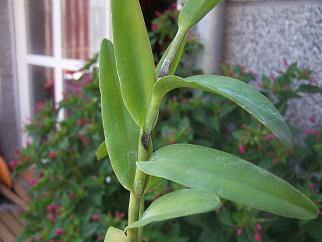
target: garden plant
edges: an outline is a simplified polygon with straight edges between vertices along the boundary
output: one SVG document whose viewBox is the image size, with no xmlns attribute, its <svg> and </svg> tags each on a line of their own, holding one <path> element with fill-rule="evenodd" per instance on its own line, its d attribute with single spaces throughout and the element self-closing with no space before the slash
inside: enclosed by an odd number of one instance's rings
<svg viewBox="0 0 322 242">
<path fill-rule="evenodd" d="M 319 213 L 318 207 L 302 193 L 285 181 L 263 169 L 234 155 L 206 147 L 189 144 L 172 144 L 154 151 L 152 144 L 152 132 L 157 122 L 162 99 L 169 91 L 179 88 L 194 88 L 225 97 L 241 107 L 266 127 L 280 140 L 290 146 L 292 145 L 292 135 L 287 125 L 279 112 L 269 100 L 253 87 L 241 81 L 228 77 L 211 75 L 203 76 L 194 76 L 183 78 L 173 75 L 180 60 L 185 44 L 187 33 L 201 18 L 220 2 L 219 0 L 187 0 L 179 15 L 178 32 L 156 68 L 154 67 L 153 56 L 139 1 L 135 0 L 111 0 L 112 12 L 113 40 L 114 45 L 108 40 L 102 41 L 99 57 L 99 80 L 101 96 L 101 107 L 105 141 L 97 151 L 99 157 L 109 156 L 113 170 L 119 181 L 130 193 L 128 212 L 128 224 L 125 232 L 112 226 L 108 229 L 105 242 L 141 242 L 143 237 L 143 227 L 153 222 L 211 211 L 221 207 L 221 199 L 287 217 L 302 219 L 315 219 Z M 144 197 L 149 188 L 164 179 L 178 183 L 186 188 L 165 194 L 157 199 L 145 210 Z"/>
</svg>

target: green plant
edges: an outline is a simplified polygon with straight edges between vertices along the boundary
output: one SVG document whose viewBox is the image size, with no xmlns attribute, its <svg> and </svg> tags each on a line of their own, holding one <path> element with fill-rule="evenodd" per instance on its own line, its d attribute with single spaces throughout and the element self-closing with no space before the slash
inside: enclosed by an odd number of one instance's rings
<svg viewBox="0 0 322 242">
<path fill-rule="evenodd" d="M 184 78 L 173 76 L 183 51 L 187 32 L 208 12 L 219 3 L 219 0 L 203 0 L 197 1 L 187 0 L 179 16 L 179 27 L 176 35 L 155 70 L 153 63 L 153 56 L 138 0 L 112 0 L 112 17 L 114 46 L 109 40 L 103 40 L 100 52 L 100 83 L 102 116 L 106 148 L 102 144 L 98 151 L 98 156 L 109 155 L 113 169 L 121 184 L 130 191 L 127 234 L 120 230 L 110 227 L 107 232 L 105 241 L 109 242 L 142 242 L 143 227 L 151 222 L 210 211 L 221 206 L 219 197 L 241 204 L 288 217 L 304 219 L 314 219 L 320 212 L 314 203 L 288 183 L 257 166 L 224 152 L 200 146 L 183 144 L 170 145 L 153 152 L 151 134 L 157 122 L 161 100 L 171 90 L 182 87 L 194 88 L 224 96 L 237 104 L 273 132 L 276 137 L 288 144 L 292 144 L 292 136 L 287 125 L 278 111 L 268 99 L 255 89 L 245 83 L 232 78 L 220 76 L 195 76 Z M 149 184 L 158 182 L 160 177 L 171 180 L 189 188 L 164 195 L 156 200 L 145 211 L 144 202 L 144 195 L 149 188 Z"/>
</svg>

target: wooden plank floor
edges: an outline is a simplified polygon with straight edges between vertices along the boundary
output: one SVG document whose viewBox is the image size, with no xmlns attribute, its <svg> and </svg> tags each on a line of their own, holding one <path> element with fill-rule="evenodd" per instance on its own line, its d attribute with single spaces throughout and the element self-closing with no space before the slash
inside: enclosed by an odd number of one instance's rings
<svg viewBox="0 0 322 242">
<path fill-rule="evenodd" d="M 6 202 L 0 204 L 0 242 L 14 242 L 22 230 L 24 225 L 23 221 L 21 219 L 19 211 L 26 208 L 30 202 L 31 202 L 32 198 L 29 192 L 30 188 L 29 182 L 22 176 L 15 178 L 13 182 L 13 189 L 10 189 L 1 183 L 0 184 L 0 198 L 2 195 Z"/>
</svg>

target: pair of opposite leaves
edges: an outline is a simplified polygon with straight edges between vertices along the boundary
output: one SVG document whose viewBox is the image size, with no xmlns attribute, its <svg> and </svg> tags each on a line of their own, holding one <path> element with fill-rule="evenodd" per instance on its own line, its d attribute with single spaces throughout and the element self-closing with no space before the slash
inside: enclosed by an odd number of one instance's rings
<svg viewBox="0 0 322 242">
<path fill-rule="evenodd" d="M 196 88 L 224 96 L 236 103 L 252 115 L 267 127 L 279 138 L 290 145 L 292 137 L 288 127 L 279 113 L 269 100 L 252 87 L 240 81 L 230 78 L 218 76 L 196 76 L 183 79 L 175 76 L 165 76 L 155 81 L 161 70 L 162 63 L 166 60 L 168 54 L 173 51 L 171 44 L 155 71 L 153 61 L 152 52 L 138 0 L 130 0 L 126 1 L 112 0 L 113 28 L 113 34 L 115 49 L 110 41 L 103 40 L 100 52 L 100 86 L 102 98 L 102 114 L 106 145 L 114 171 L 122 185 L 132 191 L 136 165 L 139 136 L 139 129 L 143 127 L 151 100 L 159 104 L 166 93 L 174 88 L 183 87 L 189 87 Z M 165 214 L 160 213 L 158 206 L 167 206 L 175 203 L 175 217 L 201 212 L 195 206 L 202 189 L 205 193 L 202 197 L 210 196 L 208 202 L 212 201 L 211 209 L 221 204 L 214 202 L 218 196 L 260 209 L 286 216 L 307 219 L 315 217 L 318 213 L 317 207 L 305 196 L 283 180 L 252 164 L 231 155 L 216 150 L 198 146 L 180 145 L 173 145 L 160 149 L 154 153 L 150 162 L 138 162 L 138 168 L 148 174 L 169 179 L 199 190 L 189 189 L 181 191 L 181 197 L 191 199 L 191 207 L 180 210 L 180 206 L 177 193 L 167 194 L 165 198 L 156 200 L 146 211 L 140 221 L 128 226 L 133 227 L 142 226 L 150 222 L 170 218 Z M 218 0 L 187 0 L 179 18 L 179 29 L 174 42 L 178 42 L 177 48 L 170 60 L 171 64 L 168 74 L 173 74 L 184 47 L 186 32 L 220 1 Z M 211 208 L 204 205 L 206 211 Z"/>
</svg>

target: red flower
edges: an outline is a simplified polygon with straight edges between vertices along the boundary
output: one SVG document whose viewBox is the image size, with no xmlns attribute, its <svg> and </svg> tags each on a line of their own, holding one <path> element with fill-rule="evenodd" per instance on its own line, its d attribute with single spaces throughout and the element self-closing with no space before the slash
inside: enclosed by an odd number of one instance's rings
<svg viewBox="0 0 322 242">
<path fill-rule="evenodd" d="M 91 219 L 94 223 L 95 222 L 99 221 L 100 217 L 99 215 L 95 214 L 94 213 L 91 217 Z"/>
<path fill-rule="evenodd" d="M 11 167 L 9 168 L 13 170 L 16 169 L 17 165 L 19 164 L 19 160 L 13 160 L 9 161 L 8 166 Z"/>
<path fill-rule="evenodd" d="M 259 233 L 255 233 L 254 238 L 256 241 L 261 241 L 262 239 L 261 234 Z"/>
<path fill-rule="evenodd" d="M 125 213 L 124 212 L 116 211 L 115 216 L 117 217 L 115 218 L 121 219 L 125 217 Z"/>
<path fill-rule="evenodd" d="M 311 129 L 307 129 L 309 130 L 304 130 L 304 133 L 307 134 L 319 134 L 320 131 L 319 130 Z"/>
<path fill-rule="evenodd" d="M 58 209 L 58 205 L 56 204 L 49 204 L 47 207 L 47 211 L 50 212 L 54 212 Z"/>
<path fill-rule="evenodd" d="M 61 228 L 56 228 L 54 232 L 56 236 L 59 236 L 63 234 L 64 232 L 65 231 Z"/>
<path fill-rule="evenodd" d="M 241 225 L 236 231 L 236 235 L 239 236 L 241 236 L 243 233 L 243 228 Z"/>
<path fill-rule="evenodd" d="M 239 150 L 240 154 L 244 154 L 246 152 L 246 148 L 243 144 L 239 144 Z"/>
<path fill-rule="evenodd" d="M 55 159 L 57 158 L 57 154 L 56 151 L 49 151 L 48 156 L 50 157 L 48 158 Z"/>
<path fill-rule="evenodd" d="M 274 134 L 268 134 L 262 137 L 264 138 L 261 138 L 265 141 L 269 141 L 272 140 L 276 138 Z"/>
<path fill-rule="evenodd" d="M 50 212 L 47 216 L 48 220 L 52 222 L 55 221 L 55 215 L 51 213 Z"/>
<path fill-rule="evenodd" d="M 158 24 L 152 24 L 151 27 L 152 31 L 157 31 L 160 27 L 160 25 Z"/>
<path fill-rule="evenodd" d="M 310 183 L 309 186 L 310 191 L 311 190 L 315 190 L 315 184 L 314 183 Z"/>
</svg>

